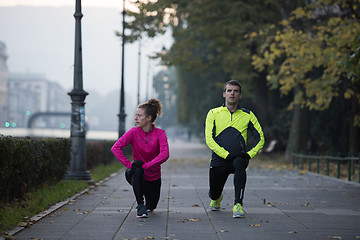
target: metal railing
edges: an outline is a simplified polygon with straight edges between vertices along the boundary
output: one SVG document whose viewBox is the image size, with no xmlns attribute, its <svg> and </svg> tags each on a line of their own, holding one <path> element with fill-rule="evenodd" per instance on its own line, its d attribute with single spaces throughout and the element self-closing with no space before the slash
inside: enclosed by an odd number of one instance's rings
<svg viewBox="0 0 360 240">
<path fill-rule="evenodd" d="M 336 167 L 336 177 L 339 178 L 341 177 L 341 167 L 346 164 L 347 170 L 347 180 L 350 181 L 352 180 L 352 176 L 356 173 L 356 164 L 357 166 L 357 179 L 360 184 L 360 155 L 357 157 L 350 156 L 348 157 L 341 157 L 313 155 L 306 154 L 300 153 L 292 153 L 292 158 L 293 166 L 299 167 L 300 164 L 300 170 L 304 170 L 304 165 L 307 164 L 308 166 L 308 171 L 311 172 L 313 168 L 313 164 L 316 164 L 316 173 L 321 174 L 321 170 L 323 170 L 323 164 L 325 164 L 325 175 L 330 176 L 331 167 L 331 163 L 335 163 Z"/>
</svg>

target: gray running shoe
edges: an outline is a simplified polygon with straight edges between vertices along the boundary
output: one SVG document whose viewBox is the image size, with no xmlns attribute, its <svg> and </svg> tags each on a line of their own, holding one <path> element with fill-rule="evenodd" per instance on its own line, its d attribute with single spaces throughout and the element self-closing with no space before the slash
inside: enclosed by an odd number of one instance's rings
<svg viewBox="0 0 360 240">
<path fill-rule="evenodd" d="M 145 205 L 141 204 L 137 206 L 137 217 L 140 218 L 147 218 L 148 216 L 147 209 Z"/>
</svg>

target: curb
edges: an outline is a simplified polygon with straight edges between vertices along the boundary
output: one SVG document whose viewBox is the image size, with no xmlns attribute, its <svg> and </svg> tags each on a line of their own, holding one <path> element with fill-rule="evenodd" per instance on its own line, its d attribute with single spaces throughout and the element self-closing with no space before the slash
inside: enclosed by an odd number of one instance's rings
<svg viewBox="0 0 360 240">
<path fill-rule="evenodd" d="M 124 170 L 122 169 L 114 173 L 100 181 L 94 185 L 88 187 L 80 192 L 73 195 L 62 201 L 57 203 L 50 207 L 46 210 L 37 214 L 29 219 L 27 222 L 33 224 L 52 213 L 60 208 L 65 205 L 74 200 L 88 191 L 97 187 L 98 187 L 106 182 L 111 178 L 116 176 L 118 174 Z M 22 227 L 18 226 L 11 230 L 6 233 L 8 234 L 4 236 L 0 236 L 0 240 L 13 239 L 17 239 L 13 236 L 18 233 L 24 229 L 29 227 L 29 225 Z"/>
</svg>

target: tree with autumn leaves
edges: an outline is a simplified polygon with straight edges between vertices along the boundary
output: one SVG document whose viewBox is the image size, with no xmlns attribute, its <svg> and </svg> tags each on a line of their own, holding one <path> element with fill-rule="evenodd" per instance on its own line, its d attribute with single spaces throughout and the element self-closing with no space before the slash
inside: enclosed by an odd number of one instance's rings
<svg viewBox="0 0 360 240">
<path fill-rule="evenodd" d="M 294 97 L 288 108 L 294 111 L 293 127 L 290 133 L 287 154 L 289 155 L 293 149 L 300 150 L 297 146 L 301 146 L 302 138 L 308 139 L 309 119 L 308 110 L 322 111 L 329 108 L 335 98 L 341 98 L 349 100 L 349 108 L 351 112 L 349 128 L 349 151 L 359 151 L 360 103 L 360 92 L 359 59 L 358 53 L 359 49 L 360 17 L 358 13 L 359 1 L 339 1 L 319 0 L 294 10 L 287 19 L 282 20 L 279 24 L 280 28 L 275 26 L 251 35 L 250 38 L 256 38 L 260 37 L 266 39 L 257 52 L 252 58 L 254 67 L 260 72 L 266 69 L 267 79 L 270 89 L 279 89 L 282 95 L 288 95 L 291 91 Z"/>
<path fill-rule="evenodd" d="M 264 127 L 266 138 L 284 138 L 279 135 L 286 133 L 289 137 L 285 139 L 287 157 L 293 151 L 306 150 L 314 120 L 314 114 L 317 119 L 329 118 L 330 110 L 335 103 L 340 110 L 343 104 L 348 105 L 349 116 L 343 116 L 342 120 L 348 118 L 348 132 L 346 142 L 349 146 L 348 150 L 359 151 L 358 139 L 360 122 L 359 112 L 359 51 L 359 0 L 347 1 L 324 0 L 312 1 L 278 0 L 261 1 L 217 0 L 183 0 L 179 1 L 160 0 L 156 1 L 135 1 L 131 3 L 139 10 L 126 13 L 132 17 L 125 26 L 132 32 L 126 39 L 134 41 L 143 36 L 153 37 L 169 29 L 173 32 L 174 44 L 165 55 L 158 54 L 166 64 L 175 66 L 178 73 L 178 101 L 180 122 L 201 126 L 208 108 L 221 104 L 221 97 L 218 96 L 224 82 L 231 78 L 239 79 L 246 90 L 244 94 L 244 102 L 254 108 Z"/>
</svg>

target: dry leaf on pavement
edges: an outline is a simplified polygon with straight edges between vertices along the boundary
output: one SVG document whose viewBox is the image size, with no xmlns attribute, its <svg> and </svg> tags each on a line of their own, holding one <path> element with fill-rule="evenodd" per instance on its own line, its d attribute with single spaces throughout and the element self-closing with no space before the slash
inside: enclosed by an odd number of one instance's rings
<svg viewBox="0 0 360 240">
<path fill-rule="evenodd" d="M 184 219 L 189 221 L 191 222 L 200 221 L 202 220 L 198 218 L 197 218 L 190 218 L 188 219 Z"/>
<path fill-rule="evenodd" d="M 252 224 L 248 226 L 255 227 L 260 227 L 260 224 Z"/>
</svg>

